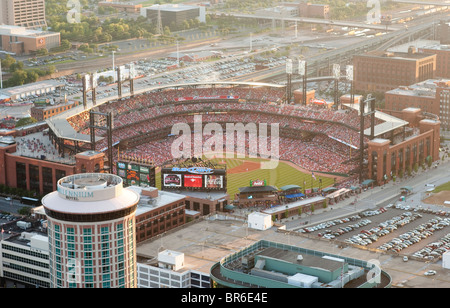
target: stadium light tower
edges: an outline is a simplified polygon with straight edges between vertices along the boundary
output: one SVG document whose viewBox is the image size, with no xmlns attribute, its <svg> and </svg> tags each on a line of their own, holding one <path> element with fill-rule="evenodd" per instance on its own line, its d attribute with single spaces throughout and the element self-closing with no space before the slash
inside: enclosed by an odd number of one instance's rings
<svg viewBox="0 0 450 308">
<path fill-rule="evenodd" d="M 292 83 L 292 78 L 293 66 L 292 59 L 287 59 L 286 61 L 286 65 L 287 83 L 287 97 L 286 99 L 288 104 L 290 104 L 292 95 L 292 86 L 291 81 Z"/>
<path fill-rule="evenodd" d="M 298 73 L 303 80 L 302 83 L 302 105 L 306 105 L 307 85 L 307 64 L 305 60 L 303 60 L 299 59 L 298 64 Z"/>
<path fill-rule="evenodd" d="M 360 160 L 359 181 L 361 185 L 363 177 L 363 170 L 364 148 L 364 120 L 365 116 L 370 115 L 371 117 L 371 136 L 370 140 L 374 138 L 374 127 L 375 105 L 375 98 L 370 94 L 368 94 L 365 100 L 360 100 Z M 365 108 L 367 105 L 367 113 Z"/>
<path fill-rule="evenodd" d="M 353 106 L 354 102 L 354 86 L 353 69 L 353 65 L 347 65 L 346 68 L 346 78 L 348 82 L 349 80 L 351 87 L 350 92 L 350 102 Z"/>
<path fill-rule="evenodd" d="M 334 83 L 334 104 L 336 107 L 337 110 L 339 107 L 339 96 L 338 98 L 339 88 L 340 70 L 340 65 L 338 64 L 333 64 L 333 77 L 335 82 Z"/>
</svg>

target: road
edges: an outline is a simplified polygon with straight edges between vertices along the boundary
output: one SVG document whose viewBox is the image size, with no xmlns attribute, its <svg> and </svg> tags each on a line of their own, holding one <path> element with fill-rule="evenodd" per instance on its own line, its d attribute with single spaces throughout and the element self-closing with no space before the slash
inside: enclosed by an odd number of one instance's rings
<svg viewBox="0 0 450 308">
<path fill-rule="evenodd" d="M 19 201 L 14 199 L 10 200 L 5 200 L 5 198 L 4 197 L 0 197 L 0 213 L 4 212 L 8 213 L 17 214 L 19 210 L 23 207 L 27 207 L 28 206 L 23 204 Z"/>
</svg>

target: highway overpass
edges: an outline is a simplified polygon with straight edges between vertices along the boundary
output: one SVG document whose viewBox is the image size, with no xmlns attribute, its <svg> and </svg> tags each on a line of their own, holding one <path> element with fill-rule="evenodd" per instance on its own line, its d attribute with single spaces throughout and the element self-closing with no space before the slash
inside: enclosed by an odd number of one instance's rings
<svg viewBox="0 0 450 308">
<path fill-rule="evenodd" d="M 331 20 L 316 18 L 294 17 L 272 16 L 255 15 L 247 14 L 231 13 L 227 13 L 224 15 L 240 18 L 250 19 L 269 20 L 275 20 L 289 22 L 306 23 L 328 25 L 335 26 L 350 27 L 387 31 L 393 31 L 401 29 L 405 26 L 399 25 L 389 25 L 387 28 L 386 25 L 378 24 L 368 24 L 363 22 L 349 21 L 335 20 Z"/>
<path fill-rule="evenodd" d="M 450 1 L 441 1 L 439 2 L 435 1 L 422 1 L 404 0 L 392 0 L 392 2 L 404 3 L 411 4 L 429 5 L 438 6 L 450 6 Z"/>
</svg>

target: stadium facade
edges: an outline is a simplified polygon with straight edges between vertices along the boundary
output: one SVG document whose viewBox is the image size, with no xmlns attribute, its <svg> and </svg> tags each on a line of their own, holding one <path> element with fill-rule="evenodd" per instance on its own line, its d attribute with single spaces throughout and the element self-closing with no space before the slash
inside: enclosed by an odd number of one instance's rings
<svg viewBox="0 0 450 308">
<path fill-rule="evenodd" d="M 93 104 L 80 105 L 32 126 L 13 131 L 2 131 L 0 135 L 5 135 L 2 140 L 15 136 L 11 142 L 0 142 L 0 184 L 36 191 L 40 195 L 56 190 L 56 182 L 62 177 L 77 173 L 115 171 L 114 161 L 109 169 L 104 168 L 110 164 L 105 158 L 107 135 L 103 133 L 95 136 L 95 148 L 100 149 L 93 152 L 89 129 L 89 111 L 93 108 L 102 112 L 111 111 L 114 118 L 114 128 L 112 132 L 112 142 L 115 148 L 113 160 L 117 160 L 119 155 L 126 155 L 138 161 L 146 161 L 156 166 L 165 166 L 168 162 L 173 164 L 170 147 L 174 137 L 170 135 L 173 124 L 179 122 L 187 123 L 194 129 L 193 114 L 203 114 L 203 122 L 220 123 L 280 123 L 280 159 L 291 161 L 309 171 L 332 172 L 350 175 L 358 173 L 359 164 L 358 159 L 360 128 L 359 106 L 343 105 L 344 109 L 336 110 L 323 109 L 319 106 L 282 105 L 285 93 L 284 86 L 259 83 L 213 82 L 207 83 L 161 86 L 141 90 L 130 97 L 125 96 L 105 99 Z M 373 138 L 390 140 L 390 145 L 401 144 L 407 140 L 413 154 L 416 143 L 418 159 L 404 159 L 403 169 L 413 168 L 416 161 L 420 162 L 430 156 L 433 161 L 438 160 L 439 134 L 439 118 L 423 112 L 414 113 L 414 118 L 407 110 L 390 115 L 379 111 L 375 113 Z M 390 178 L 390 172 L 384 172 L 384 162 L 381 172 L 374 173 L 372 156 L 376 151 L 373 141 L 367 155 L 368 166 L 366 176 L 381 183 L 385 174 Z M 49 155 L 25 137 L 49 141 L 52 150 Z M 364 147 L 368 146 L 371 138 L 370 118 L 364 120 Z M 212 202 L 202 214 L 223 210 L 226 202 L 219 204 Z M 377 159 L 384 156 L 385 152 L 378 152 Z M 186 190 L 187 195 L 196 193 L 191 190 Z"/>
</svg>

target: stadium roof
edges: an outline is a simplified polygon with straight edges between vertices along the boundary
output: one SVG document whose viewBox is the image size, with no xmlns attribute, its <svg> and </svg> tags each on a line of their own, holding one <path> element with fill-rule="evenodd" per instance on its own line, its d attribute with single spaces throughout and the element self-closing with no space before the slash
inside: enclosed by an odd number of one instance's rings
<svg viewBox="0 0 450 308">
<path fill-rule="evenodd" d="M 263 192 L 269 192 L 276 191 L 279 189 L 275 186 L 268 185 L 266 186 L 260 186 L 244 187 L 240 187 L 239 189 L 240 193 L 244 193 Z"/>
<path fill-rule="evenodd" d="M 374 137 L 379 136 L 391 131 L 408 125 L 408 122 L 393 116 L 387 114 L 377 110 L 375 112 L 375 117 L 383 122 L 379 124 L 374 126 Z M 357 110 L 359 113 L 359 104 L 343 104 L 348 107 Z M 371 135 L 371 129 L 370 127 L 364 130 L 364 135 L 369 136 Z"/>
</svg>

